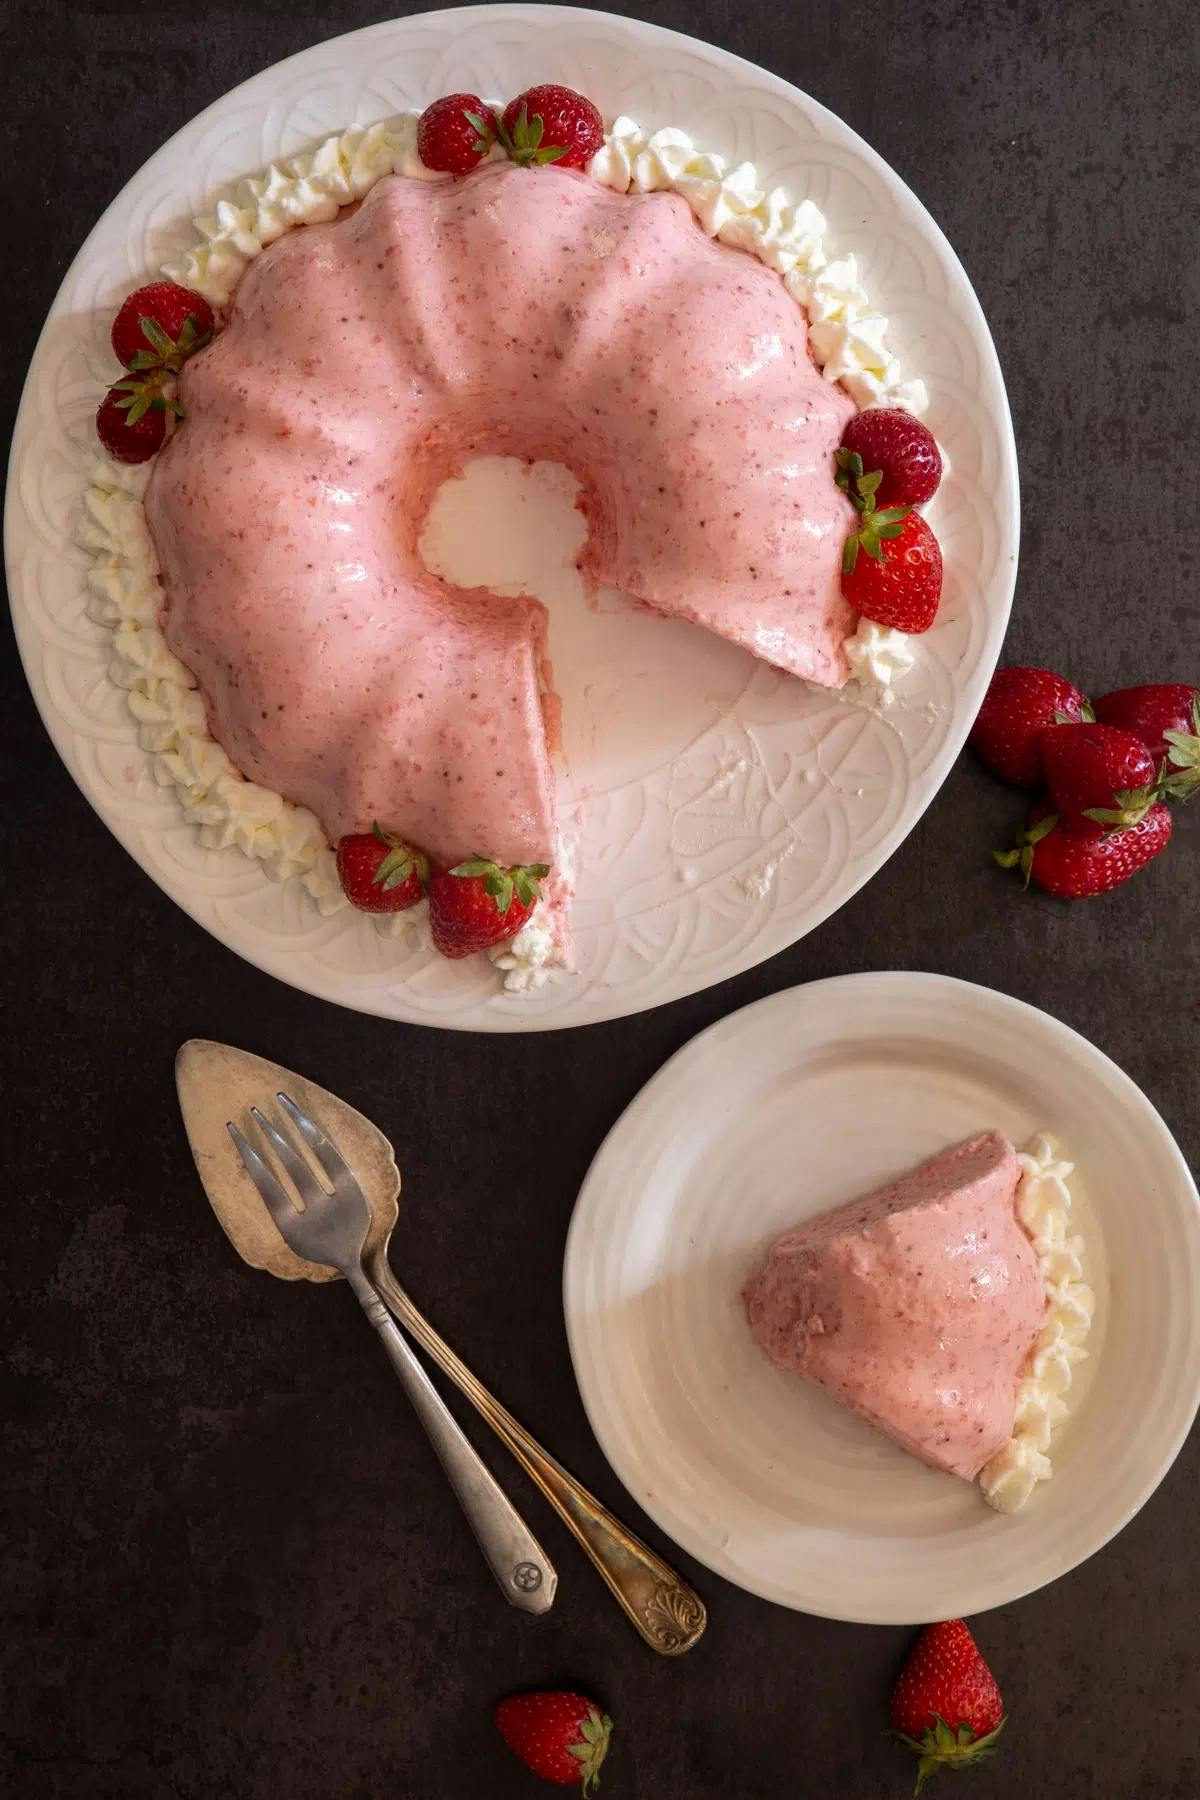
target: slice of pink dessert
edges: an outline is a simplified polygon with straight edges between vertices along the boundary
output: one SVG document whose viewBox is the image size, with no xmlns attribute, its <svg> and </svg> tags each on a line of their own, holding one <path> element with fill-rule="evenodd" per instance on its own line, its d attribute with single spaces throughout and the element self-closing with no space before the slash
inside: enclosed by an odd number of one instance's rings
<svg viewBox="0 0 1200 1800">
<path fill-rule="evenodd" d="M 883 1189 L 794 1229 L 778 1240 L 745 1296 L 753 1335 L 780 1368 L 808 1378 L 929 1466 L 971 1480 L 1012 1435 L 1017 1381 L 1043 1322 L 1046 1296 L 1036 1254 L 1014 1210 L 1020 1170 L 1012 1144 L 991 1130 L 952 1147 Z"/>
</svg>

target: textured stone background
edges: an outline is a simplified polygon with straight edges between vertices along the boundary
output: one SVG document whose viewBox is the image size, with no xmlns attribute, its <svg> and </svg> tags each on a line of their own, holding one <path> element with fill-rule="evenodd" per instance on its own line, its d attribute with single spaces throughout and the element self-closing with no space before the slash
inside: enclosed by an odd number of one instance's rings
<svg viewBox="0 0 1200 1800">
<path fill-rule="evenodd" d="M 636 1525 L 642 1523 L 589 1436 L 568 1364 L 558 1291 L 563 1238 L 576 1190 L 601 1135 L 668 1054 L 722 1013 L 800 980 L 876 966 L 931 969 L 986 982 L 1043 1006 L 1097 1042 L 1141 1084 L 1199 1164 L 1200 979 L 1195 902 L 1199 818 L 1185 821 L 1175 848 L 1122 895 L 1078 909 L 1020 895 L 987 864 L 1014 817 L 1014 799 L 965 759 L 911 839 L 862 894 L 795 949 L 737 981 L 633 1021 L 524 1042 L 431 1034 L 337 1011 L 254 972 L 204 935 L 136 870 L 84 804 L 42 734 L 9 641 L 3 644 L 3 716 L 16 734 L 4 771 L 6 1195 L 2 1218 L 4 1378 L 0 1787 L 6 1795 L 171 1800 L 459 1800 L 540 1792 L 492 1738 L 490 1702 L 516 1685 L 579 1682 L 613 1707 L 623 1731 L 603 1789 L 614 1800 L 767 1800 L 799 1793 L 863 1800 L 910 1792 L 905 1760 L 880 1734 L 889 1682 L 909 1633 L 831 1624 L 774 1608 L 688 1567 L 712 1607 L 705 1645 L 677 1666 L 645 1654 L 552 1518 L 503 1465 L 563 1577 L 556 1613 L 538 1624 L 507 1612 L 491 1591 L 434 1462 L 344 1295 L 273 1283 L 238 1264 L 199 1194 L 173 1102 L 172 1054 L 185 1036 L 213 1035 L 297 1064 L 376 1117 L 397 1143 L 407 1182 L 397 1260 L 450 1338 L 566 1462 Z M 1194 498 L 1198 17 L 1190 0 L 990 4 L 700 0 L 653 7 L 640 10 L 773 68 L 830 106 L 872 142 L 926 202 L 962 256 L 995 332 L 1013 406 L 1023 471 L 1024 543 L 1008 660 L 1050 661 L 1098 692 L 1127 680 L 1200 677 Z M 7 3 L 2 159 L 7 249 L 0 403 L 9 419 L 42 316 L 78 243 L 123 182 L 186 118 L 263 65 L 384 11 L 356 0 L 181 5 Z M 1200 1453 L 1195 1436 L 1162 1488 L 1114 1545 L 1051 1589 L 977 1621 L 1013 1713 L 1002 1757 L 971 1792 L 1046 1800 L 1183 1800 L 1200 1792 L 1195 1592 Z"/>
</svg>

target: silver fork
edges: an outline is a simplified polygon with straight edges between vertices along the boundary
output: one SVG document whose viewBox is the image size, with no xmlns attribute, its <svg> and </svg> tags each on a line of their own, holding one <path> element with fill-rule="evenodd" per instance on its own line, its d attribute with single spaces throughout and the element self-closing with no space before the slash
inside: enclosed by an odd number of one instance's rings
<svg viewBox="0 0 1200 1800">
<path fill-rule="evenodd" d="M 364 1269 L 362 1255 L 371 1220 L 370 1206 L 352 1171 L 325 1133 L 283 1092 L 276 1096 L 331 1186 L 326 1189 L 303 1154 L 255 1107 L 250 1109 L 258 1127 L 298 1194 L 304 1210 L 298 1209 L 267 1162 L 232 1121 L 227 1128 L 285 1243 L 299 1256 L 334 1267 L 342 1273 L 375 1330 L 426 1431 L 501 1590 L 512 1605 L 532 1614 L 546 1613 L 553 1603 L 558 1578 L 553 1565 L 450 1414 Z"/>
</svg>

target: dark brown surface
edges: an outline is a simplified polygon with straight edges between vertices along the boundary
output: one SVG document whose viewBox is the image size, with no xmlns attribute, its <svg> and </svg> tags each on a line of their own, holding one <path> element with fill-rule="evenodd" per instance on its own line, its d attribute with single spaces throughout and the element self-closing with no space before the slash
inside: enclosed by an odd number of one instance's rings
<svg viewBox="0 0 1200 1800">
<path fill-rule="evenodd" d="M 14 1796 L 204 1800 L 460 1800 L 541 1793 L 493 1737 L 488 1708 L 507 1689 L 566 1680 L 588 1687 L 619 1716 L 619 1743 L 602 1790 L 614 1800 L 904 1796 L 911 1788 L 904 1756 L 881 1736 L 888 1685 L 910 1633 L 816 1621 L 759 1602 L 679 1558 L 711 1604 L 707 1641 L 678 1665 L 645 1653 L 553 1520 L 496 1453 L 494 1463 L 559 1563 L 560 1603 L 542 1623 L 509 1614 L 491 1589 L 426 1446 L 345 1295 L 273 1283 L 238 1264 L 199 1194 L 173 1100 L 171 1058 L 185 1036 L 214 1035 L 303 1068 L 378 1120 L 396 1141 L 407 1183 L 396 1257 L 452 1343 L 624 1518 L 645 1523 L 606 1467 L 584 1420 L 566 1355 L 559 1291 L 562 1243 L 576 1190 L 603 1132 L 669 1053 L 729 1009 L 798 981 L 875 966 L 943 970 L 1043 1005 L 1112 1054 L 1158 1105 L 1194 1166 L 1199 1163 L 1200 971 L 1196 949 L 1197 819 L 1184 820 L 1174 849 L 1122 895 L 1077 909 L 1021 896 L 987 864 L 1018 809 L 966 759 L 914 834 L 867 890 L 801 945 L 735 982 L 626 1023 L 522 1041 L 442 1036 L 336 1011 L 257 974 L 199 931 L 128 860 L 76 792 L 39 725 L 10 643 L 5 643 L 4 718 L 16 731 L 4 796 L 11 853 L 5 922 L 4 1408 L 11 1427 L 1 1473 L 5 1554 L 0 1789 Z M 924 199 L 964 259 L 995 333 L 1017 424 L 1025 507 L 1021 575 L 1006 660 L 1050 661 L 1089 687 L 1200 675 L 1195 536 L 1196 18 L 1191 1 L 990 5 L 698 1 L 643 10 L 758 61 L 805 87 L 860 131 Z M 3 125 L 6 240 L 4 402 L 10 420 L 38 326 L 77 244 L 121 185 L 176 127 L 236 82 L 287 53 L 381 15 L 367 4 L 162 5 L 11 5 Z M 1161 1490 L 1109 1549 L 1051 1589 L 976 1622 L 1013 1714 L 1000 1758 L 970 1792 L 1063 1800 L 1188 1800 L 1199 1792 L 1195 1542 L 1200 1458 L 1195 1435 Z"/>
</svg>

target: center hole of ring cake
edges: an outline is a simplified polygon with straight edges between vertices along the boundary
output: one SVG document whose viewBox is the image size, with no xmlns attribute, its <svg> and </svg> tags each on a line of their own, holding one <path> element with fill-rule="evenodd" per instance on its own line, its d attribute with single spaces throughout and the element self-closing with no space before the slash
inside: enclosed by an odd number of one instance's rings
<svg viewBox="0 0 1200 1800">
<path fill-rule="evenodd" d="M 583 581 L 576 564 L 587 537 L 588 524 L 576 505 L 580 483 L 561 464 L 495 456 L 475 459 L 456 477 L 445 481 L 435 494 L 419 539 L 419 552 L 429 571 L 452 584 L 464 588 L 484 588 L 502 595 L 533 595 L 553 610 L 558 601 L 583 597 Z"/>
</svg>

